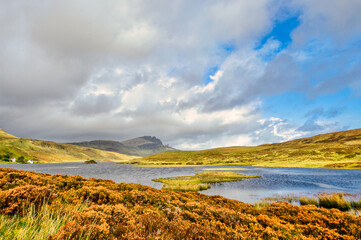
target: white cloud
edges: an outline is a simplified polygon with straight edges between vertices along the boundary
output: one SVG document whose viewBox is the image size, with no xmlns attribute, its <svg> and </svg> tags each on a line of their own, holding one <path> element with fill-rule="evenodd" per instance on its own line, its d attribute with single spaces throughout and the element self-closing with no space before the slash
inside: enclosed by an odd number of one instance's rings
<svg viewBox="0 0 361 240">
<path fill-rule="evenodd" d="M 320 0 L 316 1 L 310 0 L 294 0 L 293 4 L 302 11 L 301 18 L 302 25 L 294 31 L 293 36 L 296 45 L 304 43 L 305 41 L 312 40 L 319 38 L 326 40 L 331 37 L 339 44 L 343 44 L 351 39 L 358 39 L 361 35 L 361 30 L 358 25 L 361 21 L 360 10 L 361 12 L 361 2 L 358 0 L 346 0 L 342 1 L 334 0 Z"/>
<path fill-rule="evenodd" d="M 93 138 L 124 139 L 141 135 L 156 135 L 168 143 L 181 148 L 203 148 L 227 145 L 245 145 L 275 141 L 282 141 L 301 136 L 295 125 L 283 119 L 263 117 L 261 97 L 283 93 L 290 90 L 303 91 L 302 84 L 308 81 L 303 78 L 299 63 L 310 61 L 315 53 L 301 47 L 311 39 L 331 35 L 337 38 L 355 38 L 360 32 L 356 23 L 360 22 L 358 1 L 333 1 L 334 5 L 324 1 L 297 1 L 277 3 L 271 0 L 249 1 L 245 0 L 175 1 L 118 1 L 114 0 L 102 1 L 91 0 L 65 1 L 10 1 L 0 0 L 0 85 L 0 127 L 5 128 L 17 135 L 64 141 L 85 140 Z M 270 30 L 279 11 L 284 5 L 301 10 L 301 25 L 292 36 L 295 42 L 291 48 L 278 53 L 281 42 L 271 39 L 261 49 L 255 50 L 254 45 Z M 359 72 L 356 68 L 348 73 L 349 85 L 359 87 L 354 77 Z M 209 69 L 219 68 L 213 75 L 207 76 Z M 320 89 L 325 92 L 332 91 L 324 85 L 320 85 Z M 225 46 L 231 46 L 235 50 L 227 51 Z M 272 61 L 264 58 L 272 54 Z"/>
</svg>

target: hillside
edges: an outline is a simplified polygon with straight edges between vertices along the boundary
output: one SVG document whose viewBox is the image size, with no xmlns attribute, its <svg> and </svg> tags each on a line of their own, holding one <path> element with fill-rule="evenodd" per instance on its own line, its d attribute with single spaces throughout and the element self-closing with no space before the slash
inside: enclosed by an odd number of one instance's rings
<svg viewBox="0 0 361 240">
<path fill-rule="evenodd" d="M 103 150 L 115 152 L 125 154 L 141 156 L 147 156 L 151 155 L 170 151 L 174 151 L 175 149 L 165 145 L 159 139 L 155 137 L 148 136 L 140 137 L 120 142 L 116 141 L 104 140 L 97 140 L 85 142 L 69 143 L 74 145 L 93 148 Z"/>
<path fill-rule="evenodd" d="M 171 164 L 194 165 L 246 165 L 272 167 L 314 167 L 337 168 L 361 168 L 361 129 L 356 129 L 347 131 L 337 132 L 319 135 L 313 137 L 300 139 L 281 143 L 261 145 L 254 147 L 229 147 L 198 151 L 177 151 L 164 153 L 146 157 L 132 162 L 138 164 L 152 164 L 167 165 Z"/>
<path fill-rule="evenodd" d="M 3 139 L 13 139 L 18 138 L 8 133 L 2 129 L 0 127 L 0 140 Z"/>
<path fill-rule="evenodd" d="M 197 193 L 189 193 L 177 191 L 159 190 L 150 187 L 128 183 L 116 183 L 110 180 L 94 179 L 86 179 L 79 176 L 70 176 L 42 174 L 10 169 L 0 169 L 0 239 L 50 239 L 54 240 L 71 239 L 208 239 L 345 239 L 361 239 L 361 221 L 359 217 L 334 209 L 318 208 L 312 205 L 302 206 L 295 206 L 285 202 L 277 202 L 263 208 L 256 208 L 252 205 L 218 196 L 209 196 Z"/>
<path fill-rule="evenodd" d="M 123 160 L 129 160 L 137 157 L 128 155 L 105 151 L 89 148 L 67 144 L 63 144 L 49 141 L 44 141 L 32 139 L 28 139 L 18 138 L 11 135 L 2 130 L 0 132 L 0 155 L 9 154 L 13 157 L 17 158 L 23 156 L 27 159 L 35 159 L 41 162 L 56 162 L 75 161 L 88 160 L 92 159 L 95 160 L 114 160 L 118 161 Z"/>
</svg>

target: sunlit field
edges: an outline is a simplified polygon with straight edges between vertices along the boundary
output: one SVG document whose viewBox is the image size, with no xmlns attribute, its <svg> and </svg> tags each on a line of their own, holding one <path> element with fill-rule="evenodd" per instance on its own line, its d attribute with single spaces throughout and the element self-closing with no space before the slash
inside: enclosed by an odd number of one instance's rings
<svg viewBox="0 0 361 240">
<path fill-rule="evenodd" d="M 134 164 L 175 165 L 173 164 L 186 166 L 189 165 L 245 165 L 269 167 L 285 167 L 320 168 L 361 168 L 361 129 L 325 134 L 309 138 L 295 140 L 287 142 L 274 144 L 268 144 L 255 147 L 229 147 L 198 151 L 180 151 L 168 152 L 150 156 L 129 162 Z"/>
</svg>

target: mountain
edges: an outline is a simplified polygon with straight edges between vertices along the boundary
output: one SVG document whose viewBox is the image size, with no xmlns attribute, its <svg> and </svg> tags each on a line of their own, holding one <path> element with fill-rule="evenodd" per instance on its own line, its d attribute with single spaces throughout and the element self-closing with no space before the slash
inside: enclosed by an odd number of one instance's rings
<svg viewBox="0 0 361 240">
<path fill-rule="evenodd" d="M 176 149 L 163 144 L 159 138 L 148 136 L 140 137 L 120 142 L 116 141 L 104 140 L 98 140 L 82 142 L 69 143 L 74 145 L 92 148 L 103 150 L 120 153 L 125 154 L 141 156 L 147 156 L 160 153 L 171 151 L 175 151 Z"/>
<path fill-rule="evenodd" d="M 97 160 L 102 160 L 123 161 L 133 159 L 138 157 L 113 152 L 109 152 L 96 149 L 53 142 L 51 141 L 46 141 L 31 139 L 18 138 L 8 133 L 1 129 L 0 132 L 0 155 L 9 154 L 13 157 L 17 158 L 23 156 L 27 159 L 35 159 L 41 162 L 62 162 L 66 161 Z"/>
<path fill-rule="evenodd" d="M 248 165 L 270 167 L 305 167 L 314 168 L 318 167 L 331 168 L 361 168 L 361 129 L 356 129 L 352 130 L 337 132 L 319 135 L 312 137 L 299 139 L 281 143 L 267 144 L 254 147 L 230 147 L 220 148 L 198 151 L 176 151 L 164 153 L 146 157 L 141 159 L 137 159 L 134 163 L 141 164 L 158 164 L 163 165 L 167 164 L 198 165 Z"/>
</svg>

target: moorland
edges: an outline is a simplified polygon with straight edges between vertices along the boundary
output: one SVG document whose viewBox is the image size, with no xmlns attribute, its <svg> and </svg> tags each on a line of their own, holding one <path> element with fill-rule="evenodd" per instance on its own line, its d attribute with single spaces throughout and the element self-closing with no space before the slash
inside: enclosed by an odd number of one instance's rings
<svg viewBox="0 0 361 240">
<path fill-rule="evenodd" d="M 268 144 L 252 147 L 228 147 L 197 151 L 177 151 L 167 152 L 129 161 L 128 163 L 144 165 L 218 165 L 244 165 L 268 167 L 288 167 L 311 168 L 361 168 L 361 129 L 350 130 L 319 135 L 313 137 L 298 139 L 281 143 Z"/>
<path fill-rule="evenodd" d="M 158 190 L 150 187 L 128 183 L 116 183 L 110 180 L 92 179 L 87 179 L 77 176 L 52 175 L 5 169 L 0 169 L 0 239 L 144 239 L 361 239 L 361 218 L 335 209 L 318 208 L 314 205 L 296 206 L 286 202 L 276 202 L 261 208 L 238 201 L 226 199 L 220 196 L 209 196 L 197 193 L 163 190 Z"/>
<path fill-rule="evenodd" d="M 1 129 L 0 130 L 0 162 L 6 163 L 2 157 L 19 159 L 18 158 L 22 157 L 26 160 L 35 160 L 35 162 L 47 163 L 54 162 L 80 161 L 85 160 L 121 161 L 138 158 L 138 156 L 127 155 L 114 152 L 104 151 L 87 147 L 77 146 L 69 144 L 58 143 L 50 141 L 45 141 L 33 139 L 19 138 L 8 133 Z"/>
<path fill-rule="evenodd" d="M 357 129 L 318 135 L 313 137 L 298 139 L 286 142 L 243 147 L 241 146 L 227 147 L 196 151 L 174 151 L 175 149 L 163 145 L 160 140 L 153 137 L 142 137 L 123 142 L 122 145 L 126 146 L 135 151 L 142 150 L 138 155 L 148 155 L 150 150 L 146 147 L 157 149 L 164 152 L 143 157 L 124 154 L 114 151 L 105 150 L 114 143 L 111 142 L 104 145 L 98 145 L 97 149 L 90 147 L 93 143 L 87 142 L 78 145 L 59 143 L 32 139 L 18 138 L 7 133 L 0 129 L 0 156 L 7 154 L 16 157 L 22 156 L 26 159 L 35 159 L 39 162 L 45 163 L 50 162 L 78 161 L 89 160 L 99 160 L 116 161 L 129 164 L 167 166 L 212 165 L 243 165 L 269 167 L 288 167 L 311 168 L 342 168 L 346 169 L 361 168 L 361 129 Z"/>
</svg>

